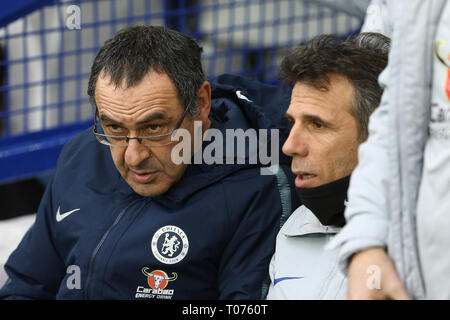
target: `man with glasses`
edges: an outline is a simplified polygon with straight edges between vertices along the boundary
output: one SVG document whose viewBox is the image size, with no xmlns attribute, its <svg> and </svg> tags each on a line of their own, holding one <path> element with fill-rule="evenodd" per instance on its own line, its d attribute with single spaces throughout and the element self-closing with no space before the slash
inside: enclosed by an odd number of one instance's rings
<svg viewBox="0 0 450 320">
<path fill-rule="evenodd" d="M 4 266 L 10 278 L 0 292 L 0 298 L 59 299 L 260 299 L 263 293 L 262 284 L 267 274 L 281 214 L 289 214 L 296 197 L 290 191 L 293 178 L 289 171 L 289 159 L 282 155 L 273 170 L 274 174 L 262 174 L 263 162 L 240 161 L 226 152 L 220 157 L 218 148 L 214 148 L 216 162 L 174 161 L 174 157 L 191 158 L 219 143 L 220 134 L 232 129 L 278 129 L 281 142 L 288 136 L 288 124 L 282 116 L 289 103 L 289 96 L 278 89 L 234 76 L 221 76 L 211 83 L 205 81 L 200 59 L 201 49 L 193 39 L 163 27 L 139 26 L 125 29 L 106 42 L 97 55 L 91 70 L 88 93 L 95 109 L 94 126 L 76 137 L 64 147 L 54 175 L 41 202 L 36 221 Z M 214 131 L 216 139 L 187 139 Z M 236 151 L 227 147 L 229 142 L 224 138 L 223 150 Z M 252 158 L 248 151 L 243 160 Z M 196 130 L 196 124 L 200 124 L 201 131 Z M 188 147 L 179 149 L 180 143 Z"/>
</svg>

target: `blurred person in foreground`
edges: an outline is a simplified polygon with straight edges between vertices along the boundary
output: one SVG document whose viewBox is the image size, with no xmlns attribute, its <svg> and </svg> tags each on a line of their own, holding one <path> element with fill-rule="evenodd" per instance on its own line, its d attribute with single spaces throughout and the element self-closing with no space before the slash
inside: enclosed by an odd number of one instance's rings
<svg viewBox="0 0 450 320">
<path fill-rule="evenodd" d="M 347 224 L 336 238 L 330 244 L 330 248 L 338 248 L 341 269 L 348 274 L 348 299 L 450 299 L 450 256 L 447 252 L 450 241 L 450 129 L 450 2 L 444 0 L 422 1 L 392 1 L 374 0 L 368 8 L 363 30 L 375 30 L 391 37 L 392 43 L 388 66 L 378 80 L 385 89 L 380 106 L 370 119 L 368 141 L 360 147 L 359 164 L 352 176 L 349 192 L 349 205 L 345 213 Z"/>
</svg>

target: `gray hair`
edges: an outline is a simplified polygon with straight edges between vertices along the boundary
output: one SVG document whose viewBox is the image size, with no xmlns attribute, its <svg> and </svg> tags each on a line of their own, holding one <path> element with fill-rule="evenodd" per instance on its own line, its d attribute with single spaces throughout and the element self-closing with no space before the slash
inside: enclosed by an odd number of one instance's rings
<svg viewBox="0 0 450 320">
<path fill-rule="evenodd" d="M 177 90 L 179 98 L 184 107 L 189 109 L 191 115 L 197 114 L 197 92 L 205 80 L 204 74 L 201 63 L 201 55 L 202 49 L 194 39 L 178 32 L 164 27 L 156 26 L 133 26 L 120 31 L 105 43 L 98 53 L 92 66 L 88 87 L 88 94 L 92 103 L 95 107 L 95 88 L 97 79 L 101 73 L 109 75 L 112 83 L 118 87 L 125 79 L 127 88 L 138 84 L 148 72 L 153 71 L 166 73 L 174 84 Z"/>
<path fill-rule="evenodd" d="M 319 35 L 306 42 L 302 43 L 290 52 L 283 60 L 281 64 L 281 77 L 286 84 L 292 86 L 298 81 L 308 83 L 316 87 L 322 87 L 329 83 L 328 73 L 336 73 L 345 76 L 353 85 L 355 89 L 354 101 L 350 112 L 357 121 L 359 138 L 360 142 L 366 140 L 368 136 L 368 126 L 369 118 L 380 102 L 383 90 L 378 83 L 378 76 L 387 65 L 390 42 L 389 38 L 379 33 L 361 33 L 347 37 L 344 41 L 333 35 Z"/>
</svg>

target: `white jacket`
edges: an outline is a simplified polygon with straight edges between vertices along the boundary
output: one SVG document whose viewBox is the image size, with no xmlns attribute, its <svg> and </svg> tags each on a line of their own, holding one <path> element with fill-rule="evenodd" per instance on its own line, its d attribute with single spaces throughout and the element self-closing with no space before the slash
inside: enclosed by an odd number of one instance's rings
<svg viewBox="0 0 450 320">
<path fill-rule="evenodd" d="M 436 30 L 446 0 L 412 0 L 410 1 L 388 1 L 387 6 L 392 22 L 392 42 L 388 65 L 379 78 L 380 83 L 385 89 L 380 105 L 370 118 L 369 129 L 370 135 L 368 140 L 359 147 L 359 164 L 352 175 L 349 190 L 349 205 L 345 213 L 347 224 L 329 245 L 329 249 L 338 248 L 342 271 L 346 272 L 348 258 L 357 251 L 376 246 L 386 247 L 410 296 L 416 298 L 424 298 L 424 288 L 419 259 L 416 228 L 416 211 L 423 161 L 423 153 L 428 134 L 428 128 L 430 116 L 433 46 Z"/>
<path fill-rule="evenodd" d="M 269 267 L 270 278 L 271 282 L 267 299 L 272 300 L 294 300 L 324 299 L 328 300 L 345 299 L 346 291 L 346 277 L 339 271 L 337 250 L 325 252 L 324 248 L 341 228 L 322 225 L 318 218 L 305 206 L 301 206 L 294 211 L 278 233 L 276 243 L 276 248 Z"/>
</svg>

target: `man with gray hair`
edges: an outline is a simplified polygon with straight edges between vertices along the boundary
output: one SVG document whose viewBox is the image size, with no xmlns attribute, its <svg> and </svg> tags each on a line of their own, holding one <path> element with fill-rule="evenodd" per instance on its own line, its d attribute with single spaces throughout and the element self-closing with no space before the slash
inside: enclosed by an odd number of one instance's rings
<svg viewBox="0 0 450 320">
<path fill-rule="evenodd" d="M 231 129 L 278 130 L 275 147 L 288 136 L 288 124 L 282 115 L 289 102 L 289 97 L 279 88 L 265 85 L 236 76 L 224 75 L 210 82 L 206 81 L 201 64 L 201 48 L 194 39 L 166 27 L 136 26 L 122 30 L 106 42 L 97 55 L 92 67 L 88 91 L 94 109 L 93 126 L 76 137 L 63 148 L 55 173 L 44 194 L 35 222 L 18 247 L 10 256 L 5 266 L 9 279 L 0 290 L 0 299 L 143 299 L 147 300 L 196 299 L 259 299 L 274 246 L 280 215 L 291 211 L 290 182 L 289 159 L 280 157 L 278 165 L 273 167 L 262 161 L 238 163 L 238 156 L 218 156 L 221 146 L 226 151 L 227 141 L 222 144 L 203 138 L 202 133 L 212 130 L 222 137 Z M 219 161 L 212 163 L 190 161 L 213 144 L 217 146 L 215 155 Z M 182 150 L 188 161 L 177 163 L 173 152 L 178 145 L 180 131 L 186 133 L 181 140 L 189 147 Z M 261 171 L 268 168 L 276 174 L 262 176 Z M 197 134 L 200 138 L 198 149 L 194 148 Z M 203 132 L 196 132 L 196 124 L 200 123 Z M 249 150 L 242 158 L 249 159 L 251 155 Z"/>
<path fill-rule="evenodd" d="M 325 246 L 345 224 L 344 213 L 350 176 L 358 161 L 357 154 L 359 144 L 368 138 L 368 118 L 378 105 L 383 91 L 377 81 L 378 76 L 387 64 L 389 45 L 389 38 L 377 33 L 364 33 L 348 37 L 344 42 L 334 35 L 320 35 L 300 45 L 285 57 L 281 65 L 282 77 L 287 84 L 293 87 L 290 104 L 286 116 L 292 126 L 290 134 L 283 147 L 283 152 L 292 158 L 291 170 L 296 175 L 295 184 L 297 192 L 303 204 L 291 215 L 278 233 L 275 253 L 272 258 L 269 271 L 271 282 L 267 299 L 344 299 L 346 291 L 346 278 L 338 269 L 337 251 L 324 251 Z"/>
</svg>

